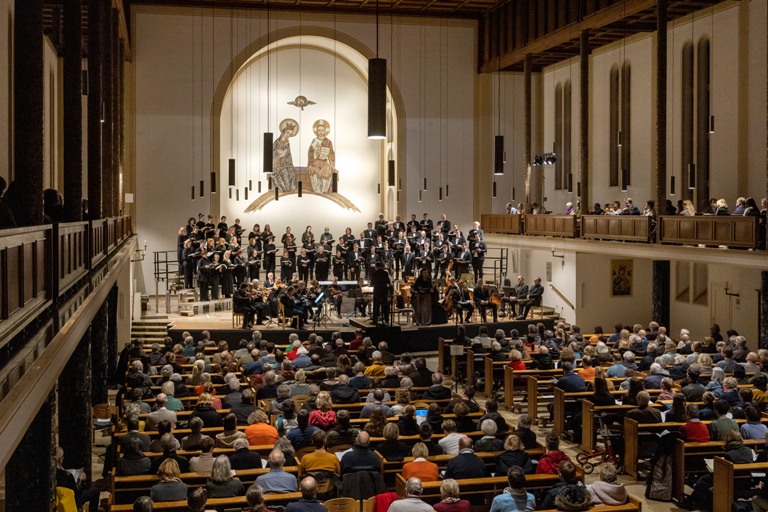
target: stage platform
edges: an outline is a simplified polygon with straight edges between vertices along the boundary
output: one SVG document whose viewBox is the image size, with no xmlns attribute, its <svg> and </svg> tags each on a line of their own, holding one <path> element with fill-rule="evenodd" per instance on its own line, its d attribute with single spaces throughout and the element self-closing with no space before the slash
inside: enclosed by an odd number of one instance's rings
<svg viewBox="0 0 768 512">
<path fill-rule="evenodd" d="M 387 341 L 392 352 L 396 354 L 407 352 L 437 352 L 438 338 L 452 338 L 456 336 L 457 325 L 453 322 L 428 326 L 398 325 L 376 327 L 372 325 L 368 319 L 351 317 L 343 319 L 334 318 L 333 322 L 317 326 L 310 323 L 302 330 L 286 328 L 282 329 L 275 324 L 268 327 L 256 326 L 262 333 L 262 338 L 282 344 L 287 343 L 289 335 L 296 332 L 303 341 L 313 332 L 329 341 L 333 332 L 339 331 L 345 341 L 353 340 L 355 328 L 362 328 L 374 342 Z M 209 323 L 200 317 L 191 322 L 181 317 L 177 319 L 170 319 L 168 334 L 176 342 L 182 342 L 182 332 L 187 331 L 196 339 L 200 339 L 202 330 L 208 330 L 214 341 L 226 340 L 232 346 L 236 347 L 241 339 L 250 339 L 252 331 L 238 328 L 231 328 L 231 316 L 229 326 L 223 325 L 223 322 L 212 319 Z M 526 334 L 529 324 L 543 323 L 548 329 L 552 329 L 554 320 L 542 319 L 500 321 L 483 324 L 475 322 L 463 324 L 469 337 L 477 336 L 481 325 L 486 325 L 490 336 L 494 335 L 496 329 L 501 328 L 508 334 L 511 329 L 517 329 L 521 335 Z"/>
</svg>

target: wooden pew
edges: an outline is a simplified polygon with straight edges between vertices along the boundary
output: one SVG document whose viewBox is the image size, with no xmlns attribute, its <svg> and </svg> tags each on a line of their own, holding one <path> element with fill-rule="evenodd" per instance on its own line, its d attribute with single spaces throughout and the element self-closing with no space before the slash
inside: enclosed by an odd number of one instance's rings
<svg viewBox="0 0 768 512">
<path fill-rule="evenodd" d="M 536 420 L 538 413 L 538 406 L 542 396 L 539 394 L 542 387 L 551 392 L 553 385 L 551 379 L 562 376 L 562 369 L 544 370 L 533 370 L 519 371 L 515 372 L 512 368 L 507 366 L 504 371 L 505 404 L 508 409 L 512 409 L 514 405 L 514 395 L 519 392 L 519 387 L 515 385 L 515 379 L 523 378 L 526 382 L 525 391 L 527 394 L 527 413 L 532 420 Z"/>
<path fill-rule="evenodd" d="M 640 512 L 642 509 L 642 502 L 641 500 L 630 495 L 628 495 L 628 503 L 621 505 L 598 505 L 594 506 L 589 509 L 590 512 L 631 512 L 635 511 Z M 539 511 L 542 512 L 558 512 L 554 509 L 547 511 Z"/>
<path fill-rule="evenodd" d="M 133 503 L 138 496 L 148 495 L 151 487 L 157 483 L 159 478 L 155 475 L 116 476 L 114 468 L 111 483 L 111 497 L 114 504 Z M 242 481 L 245 487 L 253 483 L 258 476 L 268 473 L 271 468 L 261 468 L 259 469 L 235 470 L 235 476 Z M 191 487 L 197 487 L 204 486 L 211 476 L 207 473 L 200 473 L 190 472 L 181 474 L 181 480 Z M 284 467 L 284 471 L 298 476 L 299 468 L 296 466 Z"/>
<path fill-rule="evenodd" d="M 594 391 L 576 392 L 567 393 L 560 388 L 554 387 L 553 413 L 554 419 L 553 429 L 556 434 L 563 436 L 566 432 L 566 403 L 571 402 L 578 401 L 590 398 L 594 395 Z M 627 392 L 623 390 L 615 390 L 610 393 L 617 397 L 623 396 Z M 658 405 L 654 404 L 655 407 L 661 407 Z"/>
<path fill-rule="evenodd" d="M 501 493 L 508 485 L 508 478 L 503 476 L 463 479 L 457 480 L 461 491 L 462 498 L 471 495 L 484 495 L 490 498 Z M 526 478 L 526 489 L 547 489 L 559 481 L 558 475 L 546 474 L 528 474 Z M 423 482 L 423 489 L 421 498 L 428 503 L 434 503 L 441 500 L 440 487 L 443 482 L 439 481 Z M 400 497 L 406 497 L 406 482 L 401 473 L 397 474 L 395 484 L 396 493 Z M 577 465 L 578 479 L 583 481 L 584 475 L 581 467 Z"/>
<path fill-rule="evenodd" d="M 691 473 L 706 473 L 706 468 L 702 467 L 698 472 L 689 462 L 691 458 L 711 458 L 714 456 L 725 456 L 724 441 L 692 442 L 686 442 L 682 439 L 675 440 L 674 449 L 672 481 L 672 498 L 679 502 L 684 499 L 685 476 L 686 472 Z M 744 440 L 745 446 L 749 447 L 756 451 L 762 451 L 765 447 L 765 439 L 753 440 Z M 715 510 L 730 510 L 730 508 L 722 509 L 715 508 Z"/>
<path fill-rule="evenodd" d="M 713 510 L 720 511 L 729 511 L 737 497 L 735 493 L 735 484 L 736 478 L 744 477 L 749 478 L 752 472 L 768 473 L 768 463 L 734 464 L 719 456 L 714 458 L 713 485 L 717 492 L 713 492 Z"/>
<path fill-rule="evenodd" d="M 209 498 L 206 504 L 206 509 L 214 509 L 220 512 L 229 509 L 242 509 L 247 506 L 246 496 L 239 496 L 232 498 Z M 277 494 L 264 494 L 265 506 L 276 505 L 280 505 L 284 506 L 301 498 L 301 492 Z M 170 502 L 161 502 L 155 503 L 153 509 L 171 512 L 188 512 L 187 501 L 172 501 Z M 132 512 L 133 508 L 133 503 L 127 504 L 111 505 L 111 512 Z"/>
</svg>

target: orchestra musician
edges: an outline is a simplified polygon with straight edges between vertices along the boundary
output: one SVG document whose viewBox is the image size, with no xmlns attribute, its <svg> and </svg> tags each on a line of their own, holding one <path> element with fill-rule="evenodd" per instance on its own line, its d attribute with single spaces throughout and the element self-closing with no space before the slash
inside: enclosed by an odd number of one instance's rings
<svg viewBox="0 0 768 512">
<path fill-rule="evenodd" d="M 288 249 L 287 248 L 283 250 L 283 254 L 281 258 L 280 258 L 281 278 L 284 281 L 289 281 L 292 276 L 294 265 L 290 257 Z"/>
<path fill-rule="evenodd" d="M 358 279 L 358 287 L 352 288 L 348 291 L 348 296 L 350 299 L 354 299 L 354 311 L 359 313 L 363 317 L 367 317 L 367 313 L 371 302 L 371 300 L 363 294 L 362 289 L 365 283 L 363 279 Z"/>
<path fill-rule="evenodd" d="M 433 284 L 428 267 L 422 267 L 417 278 L 411 288 L 412 303 L 414 311 L 413 319 L 415 325 L 427 325 L 431 324 L 432 318 L 432 292 Z"/>
<path fill-rule="evenodd" d="M 450 294 L 451 296 L 455 311 L 458 316 L 458 321 L 463 323 L 464 321 L 471 322 L 471 317 L 474 310 L 474 306 L 470 300 L 467 292 L 462 283 L 457 283 L 455 279 L 451 279 L 449 287 L 445 294 Z M 466 314 L 466 320 L 464 320 L 464 314 Z"/>
<path fill-rule="evenodd" d="M 415 253 L 412 250 L 410 244 L 406 244 L 402 258 L 403 278 L 413 277 L 417 262 Z"/>
<path fill-rule="evenodd" d="M 373 320 L 376 326 L 383 324 L 388 325 L 390 322 L 390 297 L 392 289 L 389 273 L 384 268 L 382 262 L 377 262 L 376 267 L 371 277 L 371 284 L 373 287 Z"/>
<path fill-rule="evenodd" d="M 249 284 L 243 282 L 234 293 L 233 298 L 233 312 L 243 314 L 243 329 L 249 329 L 253 324 L 253 320 L 256 313 L 255 305 L 252 300 L 248 295 Z"/>
<path fill-rule="evenodd" d="M 335 275 L 333 276 L 330 292 L 331 296 L 331 300 L 335 307 L 338 318 L 343 319 L 342 315 L 341 310 L 343 299 L 343 293 L 340 288 L 338 284 L 338 277 Z"/>
<path fill-rule="evenodd" d="M 298 325 L 292 326 L 300 330 L 303 329 L 303 325 L 307 318 L 307 310 L 298 298 L 297 289 L 290 285 L 279 298 L 279 301 L 283 304 L 285 317 L 289 317 L 298 316 Z"/>
<path fill-rule="evenodd" d="M 275 279 L 274 274 L 273 272 L 269 272 L 263 284 L 264 288 L 268 289 L 272 289 L 275 285 Z"/>
<path fill-rule="evenodd" d="M 484 281 L 481 279 L 478 280 L 473 292 L 473 296 L 475 305 L 479 310 L 483 323 L 486 323 L 486 317 L 487 309 L 491 308 L 493 316 L 493 321 L 498 322 L 498 306 L 490 300 L 490 290 L 484 286 Z"/>
<path fill-rule="evenodd" d="M 325 281 L 328 279 L 329 261 L 329 255 L 326 251 L 325 247 L 322 243 L 317 247 L 317 251 L 315 255 L 315 278 L 319 281 Z"/>
</svg>

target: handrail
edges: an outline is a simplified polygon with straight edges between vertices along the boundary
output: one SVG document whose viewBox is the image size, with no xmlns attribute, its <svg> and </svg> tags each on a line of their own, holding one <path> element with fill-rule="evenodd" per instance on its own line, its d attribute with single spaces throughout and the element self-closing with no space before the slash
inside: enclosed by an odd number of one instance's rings
<svg viewBox="0 0 768 512">
<path fill-rule="evenodd" d="M 559 296 L 561 300 L 563 300 L 571 309 L 575 310 L 575 306 L 569 301 L 557 287 L 550 283 L 549 285 L 551 289 L 555 292 L 555 294 Z"/>
</svg>

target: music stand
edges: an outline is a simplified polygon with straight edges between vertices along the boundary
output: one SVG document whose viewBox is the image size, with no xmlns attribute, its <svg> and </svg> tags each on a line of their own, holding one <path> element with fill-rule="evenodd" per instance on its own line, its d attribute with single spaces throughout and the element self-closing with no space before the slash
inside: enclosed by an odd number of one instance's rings
<svg viewBox="0 0 768 512">
<path fill-rule="evenodd" d="M 327 328 L 327 322 L 331 322 L 331 319 L 327 312 L 328 308 L 328 296 L 325 291 L 321 291 L 321 292 L 313 301 L 315 305 L 319 305 L 322 301 L 322 314 L 318 316 L 317 320 L 314 324 L 315 330 L 319 323 L 320 324 Z"/>
</svg>

